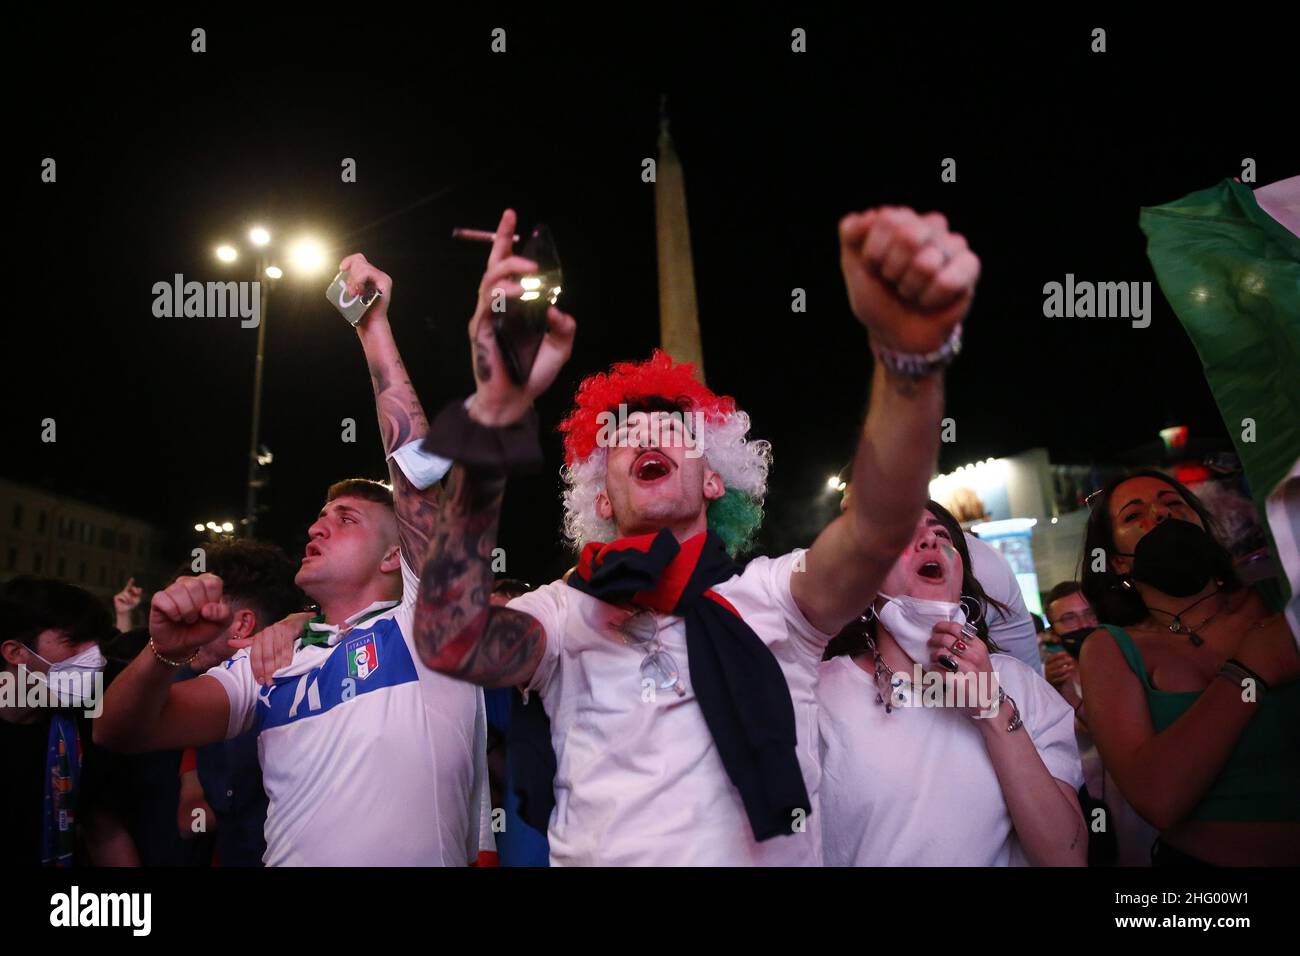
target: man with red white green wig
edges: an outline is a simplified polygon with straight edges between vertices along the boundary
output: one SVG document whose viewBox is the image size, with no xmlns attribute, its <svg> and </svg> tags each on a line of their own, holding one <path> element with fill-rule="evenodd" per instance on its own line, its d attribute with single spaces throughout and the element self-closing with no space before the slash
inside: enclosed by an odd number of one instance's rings
<svg viewBox="0 0 1300 956">
<path fill-rule="evenodd" d="M 957 354 L 980 263 L 941 215 L 884 207 L 845 216 L 839 224 L 841 262 L 851 311 L 869 332 L 862 370 L 872 396 L 854 459 L 853 504 L 824 529 L 810 548 L 735 564 L 759 527 L 772 453 L 766 442 L 748 439 L 748 416 L 662 352 L 585 379 L 563 424 L 565 535 L 579 555 L 573 572 L 499 608 L 490 606 L 492 555 L 507 474 L 521 463 L 520 447 L 536 442 L 533 400 L 550 385 L 571 352 L 575 320 L 551 306 L 547 334 L 526 384 L 512 382 L 498 354 L 490 320 L 494 301 L 523 294 L 519 278 L 537 265 L 511 253 L 515 213 L 503 213 L 469 327 L 477 389 L 469 401 L 448 406 L 431 428 L 426 448 L 455 461 L 422 576 L 414 630 L 419 653 L 429 668 L 487 687 L 516 686 L 543 706 L 522 707 L 510 748 L 523 818 L 547 830 L 553 865 L 821 865 L 816 667 L 829 640 L 869 603 L 910 538 L 929 493 L 943 411 L 943 371 Z"/>
<path fill-rule="evenodd" d="M 583 381 L 576 396 L 574 409 L 559 427 L 565 435 L 565 535 L 577 551 L 590 541 L 609 541 L 619 536 L 611 494 L 644 497 L 644 503 L 630 504 L 626 511 L 653 523 L 654 515 L 672 507 L 678 499 L 659 486 L 659 480 L 671 475 L 672 465 L 648 453 L 637 458 L 634 483 L 609 483 L 606 479 L 610 447 L 681 446 L 683 459 L 703 458 L 702 466 L 715 472 L 722 492 L 716 498 L 717 485 L 706 483 L 699 488 L 705 496 L 708 527 L 720 536 L 728 552 L 734 556 L 747 550 L 762 520 L 771 449 L 767 441 L 748 441 L 749 418 L 729 396 L 718 396 L 696 379 L 693 365 L 676 363 L 665 353 L 656 349 L 650 360 L 642 363 L 620 363 Z M 676 486 L 677 494 L 694 492 L 695 481 Z M 688 497 L 684 511 L 698 510 L 698 504 Z"/>
</svg>

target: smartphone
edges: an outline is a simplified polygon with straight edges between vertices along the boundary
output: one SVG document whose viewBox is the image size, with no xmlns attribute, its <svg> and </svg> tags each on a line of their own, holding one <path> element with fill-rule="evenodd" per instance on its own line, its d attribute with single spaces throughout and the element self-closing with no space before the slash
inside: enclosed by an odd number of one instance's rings
<svg viewBox="0 0 1300 956">
<path fill-rule="evenodd" d="M 1044 660 L 1048 657 L 1054 654 L 1066 651 L 1066 647 L 1058 643 L 1044 643 L 1040 645 L 1041 649 L 1041 655 Z"/>
<path fill-rule="evenodd" d="M 553 237 L 546 225 L 538 224 L 517 254 L 538 263 L 538 272 L 516 278 L 525 287 L 522 296 L 506 300 L 503 310 L 491 312 L 493 329 L 499 352 L 508 375 L 517 386 L 527 382 L 547 329 L 547 310 L 557 301 L 561 291 L 561 266 Z"/>
<path fill-rule="evenodd" d="M 367 281 L 365 290 L 358 296 L 349 295 L 346 284 L 350 274 L 346 270 L 337 274 L 326 291 L 325 297 L 351 325 L 356 326 L 376 299 L 382 294 L 371 282 Z"/>
</svg>

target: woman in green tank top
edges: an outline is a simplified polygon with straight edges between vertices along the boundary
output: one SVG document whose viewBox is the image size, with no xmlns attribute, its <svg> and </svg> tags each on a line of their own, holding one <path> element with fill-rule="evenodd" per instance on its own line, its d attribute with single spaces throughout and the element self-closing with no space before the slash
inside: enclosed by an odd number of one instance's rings
<svg viewBox="0 0 1300 956">
<path fill-rule="evenodd" d="M 1161 832 L 1152 856 L 1155 865 L 1296 865 L 1300 860 L 1300 654 L 1284 618 L 1268 609 L 1258 593 L 1242 585 L 1202 503 L 1179 482 L 1157 471 L 1145 471 L 1112 481 L 1091 499 L 1082 574 L 1082 588 L 1105 625 L 1087 637 L 1079 660 L 1086 718 L 1106 767 L 1131 805 Z"/>
</svg>

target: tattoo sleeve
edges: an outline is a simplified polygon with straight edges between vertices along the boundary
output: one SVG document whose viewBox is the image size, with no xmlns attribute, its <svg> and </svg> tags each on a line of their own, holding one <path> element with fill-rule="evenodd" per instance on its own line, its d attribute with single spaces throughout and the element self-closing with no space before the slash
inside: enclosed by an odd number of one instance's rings
<svg viewBox="0 0 1300 956">
<path fill-rule="evenodd" d="M 456 464 L 446 489 L 432 545 L 422 570 L 415 620 L 415 639 L 422 661 L 435 671 L 488 687 L 508 686 L 525 683 L 536 669 L 545 646 L 545 632 L 538 621 L 526 613 L 490 605 L 494 578 L 491 564 L 506 480 L 501 476 L 469 471 Z"/>
<path fill-rule="evenodd" d="M 389 475 L 392 486 L 402 554 L 410 568 L 418 568 L 426 553 L 438 515 L 440 491 L 437 485 L 421 491 L 411 484 L 391 456 L 397 449 L 428 433 L 428 421 L 390 333 L 386 327 L 369 330 L 362 338 L 376 400 L 376 407 L 385 454 L 389 459 Z"/>
</svg>

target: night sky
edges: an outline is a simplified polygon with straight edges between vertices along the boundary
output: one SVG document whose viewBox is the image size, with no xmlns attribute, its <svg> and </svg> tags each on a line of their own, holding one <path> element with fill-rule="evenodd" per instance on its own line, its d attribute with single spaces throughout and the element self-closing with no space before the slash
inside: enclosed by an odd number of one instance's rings
<svg viewBox="0 0 1300 956">
<path fill-rule="evenodd" d="M 278 282 L 269 309 L 262 441 L 275 452 L 262 532 L 297 555 L 328 483 L 343 477 L 386 475 L 360 343 L 322 296 L 338 258 L 358 250 L 395 278 L 390 318 L 428 414 L 472 389 L 465 332 L 487 247 L 450 240 L 453 226 L 492 228 L 504 205 L 553 228 L 564 264 L 563 307 L 579 320 L 574 358 L 538 406 L 545 429 L 558 423 L 580 378 L 617 360 L 647 357 L 658 337 L 653 187 L 641 181 L 641 159 L 654 155 L 659 93 L 668 94 L 673 133 L 685 168 L 708 384 L 737 398 L 776 453 L 762 551 L 805 545 L 831 512 L 824 480 L 848 459 L 868 390 L 866 335 L 846 307 L 834 228 L 843 212 L 889 203 L 943 211 L 981 257 L 985 271 L 947 394 L 959 441 L 944 447 L 940 468 L 1045 445 L 1055 462 L 1111 462 L 1177 421 L 1196 437 L 1228 440 L 1193 348 L 1157 289 L 1151 328 L 1134 330 L 1126 319 L 1044 319 L 1042 285 L 1071 273 L 1095 281 L 1153 280 L 1137 213 L 1240 173 L 1243 156 L 1257 159 L 1260 185 L 1300 173 L 1294 131 L 1284 132 L 1282 31 L 1215 21 L 1141 24 L 1119 19 L 946 20 L 928 11 L 908 20 L 744 13 L 744 21 L 670 21 L 641 6 L 579 25 L 546 15 L 404 20 L 372 11 L 304 13 L 293 22 L 162 21 L 136 14 L 32 28 L 42 70 L 9 90 L 26 121 L 9 148 L 19 250 L 9 263 L 3 476 L 99 503 L 174 531 L 177 561 L 192 547 L 194 522 L 242 516 L 256 331 L 234 319 L 154 318 L 152 285 L 182 272 L 187 280 L 252 279 L 217 263 L 211 250 L 264 222 L 280 241 L 308 231 L 332 241 L 328 275 Z M 560 439 L 546 432 L 547 471 L 510 484 L 502 525 L 509 573 L 538 583 L 571 563 L 558 544 Z M 789 30 L 807 28 L 810 53 L 789 53 Z M 1089 53 L 1089 30 L 1108 27 L 1108 53 Z M 189 53 L 191 27 L 206 26 L 208 53 Z M 507 28 L 507 54 L 489 53 L 492 27 Z M 57 158 L 57 184 L 38 181 L 43 157 Z M 790 313 L 791 288 L 807 289 L 808 313 Z M 939 182 L 942 158 L 958 160 L 957 183 Z M 357 159 L 358 183 L 340 182 L 342 158 Z M 40 442 L 40 419 L 57 420 L 58 442 Z M 357 419 L 357 443 L 340 441 L 342 418 Z"/>
</svg>

